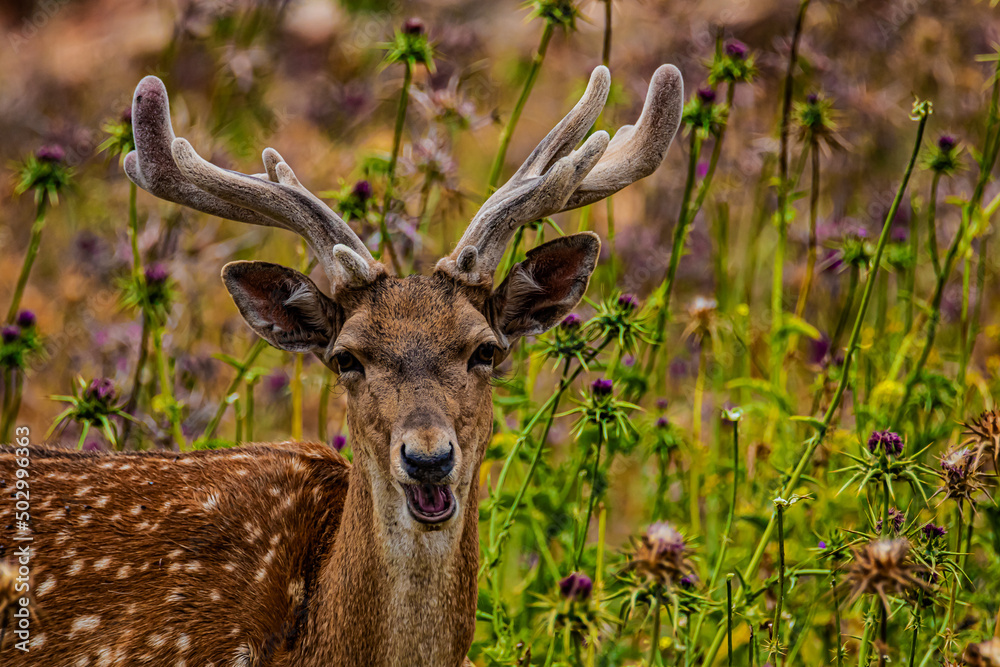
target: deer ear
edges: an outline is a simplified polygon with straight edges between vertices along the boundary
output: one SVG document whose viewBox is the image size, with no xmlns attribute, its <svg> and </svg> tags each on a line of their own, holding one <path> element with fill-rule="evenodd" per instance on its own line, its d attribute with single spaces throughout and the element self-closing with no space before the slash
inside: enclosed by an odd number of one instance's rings
<svg viewBox="0 0 1000 667">
<path fill-rule="evenodd" d="M 223 281 L 245 320 L 254 331 L 272 345 L 286 351 L 300 353 L 315 352 L 321 355 L 336 337 L 344 318 L 342 309 L 330 298 L 321 292 L 311 279 L 299 272 L 279 265 L 257 261 L 240 261 L 227 264 L 222 271 Z"/>
<path fill-rule="evenodd" d="M 530 250 L 523 261 L 514 266 L 504 281 L 491 296 L 490 312 L 494 315 L 494 328 L 512 343 L 519 337 L 542 333 L 559 323 L 579 302 L 586 292 L 591 274 L 595 269 L 600 249 L 600 238 L 595 234 L 587 232 L 560 237 Z"/>
</svg>

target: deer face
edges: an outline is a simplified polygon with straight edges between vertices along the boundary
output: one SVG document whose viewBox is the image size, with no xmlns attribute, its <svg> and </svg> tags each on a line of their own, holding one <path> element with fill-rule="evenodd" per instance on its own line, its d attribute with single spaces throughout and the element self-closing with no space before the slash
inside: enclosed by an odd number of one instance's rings
<svg viewBox="0 0 1000 667">
<path fill-rule="evenodd" d="M 291 269 L 261 262 L 236 262 L 226 267 L 223 278 L 242 314 L 255 331 L 277 347 L 294 352 L 313 352 L 336 373 L 348 399 L 348 419 L 357 462 L 372 486 L 372 497 L 385 520 L 417 530 L 438 530 L 450 526 L 469 499 L 492 428 L 491 380 L 495 365 L 505 357 L 511 345 L 521 336 L 539 333 L 556 324 L 580 301 L 598 258 L 600 242 L 592 233 L 564 237 L 535 249 L 496 290 L 470 286 L 441 273 L 398 279 L 384 276 L 363 287 L 337 291 L 334 299 L 323 294 L 309 278 Z"/>
</svg>

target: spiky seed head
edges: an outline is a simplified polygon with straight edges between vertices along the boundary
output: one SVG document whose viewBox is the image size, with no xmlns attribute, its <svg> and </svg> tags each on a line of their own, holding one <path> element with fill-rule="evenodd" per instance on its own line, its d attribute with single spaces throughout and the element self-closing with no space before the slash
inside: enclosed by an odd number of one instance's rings
<svg viewBox="0 0 1000 667">
<path fill-rule="evenodd" d="M 966 444 L 974 446 L 980 459 L 992 460 L 996 472 L 1000 473 L 1000 408 L 984 412 L 977 418 L 971 419 L 965 424 L 966 434 L 969 439 Z"/>
<path fill-rule="evenodd" d="M 690 550 L 683 535 L 667 522 L 656 522 L 651 525 L 637 543 L 627 568 L 632 569 L 649 579 L 668 586 L 680 581 L 686 576 L 692 573 L 694 569 L 689 557 Z"/>
<path fill-rule="evenodd" d="M 977 448 L 966 446 L 950 450 L 940 457 L 942 484 L 934 495 L 943 494 L 945 499 L 951 499 L 961 502 L 967 502 L 971 504 L 976 493 L 981 490 L 989 496 L 985 489 L 985 477 L 982 470 L 982 459 Z"/>
<path fill-rule="evenodd" d="M 929 585 L 917 576 L 925 570 L 909 558 L 910 544 L 905 538 L 875 540 L 853 552 L 854 560 L 848 575 L 848 584 L 851 589 L 850 603 L 854 602 L 864 594 L 878 595 L 887 611 L 889 607 L 888 595 L 900 596 L 918 588 L 929 590 Z"/>
</svg>

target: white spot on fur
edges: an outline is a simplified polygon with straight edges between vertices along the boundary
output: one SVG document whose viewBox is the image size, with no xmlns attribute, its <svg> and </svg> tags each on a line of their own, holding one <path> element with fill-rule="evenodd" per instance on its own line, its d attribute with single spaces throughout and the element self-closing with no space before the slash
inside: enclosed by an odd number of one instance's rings
<svg viewBox="0 0 1000 667">
<path fill-rule="evenodd" d="M 159 648 L 165 645 L 167 641 L 167 637 L 165 634 L 157 633 L 153 633 L 147 636 L 146 642 L 150 647 L 155 648 Z"/>
<path fill-rule="evenodd" d="M 213 493 L 208 495 L 207 499 L 202 503 L 203 508 L 207 511 L 211 511 L 217 508 L 218 504 L 218 495 Z"/>
<path fill-rule="evenodd" d="M 99 571 L 104 569 L 108 567 L 112 561 L 112 557 L 104 557 L 94 563 L 94 568 Z"/>
<path fill-rule="evenodd" d="M 78 497 L 88 494 L 93 488 L 92 486 L 88 486 L 77 490 L 74 495 Z"/>
<path fill-rule="evenodd" d="M 216 590 L 212 590 L 209 596 L 211 601 L 217 603 L 221 601 L 222 597 L 220 593 Z"/>
<path fill-rule="evenodd" d="M 85 559 L 75 560 L 67 572 L 71 575 L 75 575 L 79 573 L 83 568 L 85 563 Z"/>
<path fill-rule="evenodd" d="M 176 643 L 177 649 L 182 652 L 187 652 L 190 648 L 190 639 L 188 635 L 183 633 L 177 638 Z"/>
<path fill-rule="evenodd" d="M 188 573 L 196 573 L 202 571 L 202 564 L 198 561 L 192 561 L 187 563 L 185 567 Z"/>
<path fill-rule="evenodd" d="M 121 471 L 130 470 L 132 466 L 129 464 L 124 464 L 118 468 Z"/>
<path fill-rule="evenodd" d="M 237 567 L 235 563 L 230 561 L 223 565 L 223 567 L 226 571 L 230 572 L 234 572 L 235 571 Z"/>
<path fill-rule="evenodd" d="M 255 581 L 262 581 L 266 577 L 267 573 L 267 569 L 263 567 L 258 570 L 258 571 L 255 577 Z"/>
<path fill-rule="evenodd" d="M 56 582 L 55 578 L 50 577 L 43 582 L 37 587 L 36 592 L 38 596 L 42 596 L 46 594 L 55 586 Z"/>
<path fill-rule="evenodd" d="M 136 505 L 136 506 L 131 509 L 133 510 L 130 510 L 131 514 L 136 515 L 140 514 L 143 510 L 143 507 L 140 505 Z"/>
<path fill-rule="evenodd" d="M 92 518 L 92 514 L 84 514 L 79 517 L 79 523 L 82 527 L 88 525 Z"/>
<path fill-rule="evenodd" d="M 93 503 L 96 508 L 102 508 L 106 506 L 110 499 L 110 497 L 105 495 L 100 497 Z"/>
<path fill-rule="evenodd" d="M 96 615 L 89 615 L 87 616 L 81 616 L 76 618 L 71 625 L 71 635 L 75 634 L 78 632 L 87 632 L 92 631 L 100 625 L 101 621 L 101 617 Z"/>
<path fill-rule="evenodd" d="M 74 664 L 74 667 L 87 667 L 90 663 L 89 657 L 85 656 L 80 656 Z"/>
<path fill-rule="evenodd" d="M 36 648 L 40 647 L 44 645 L 47 636 L 43 633 L 31 636 L 29 643 L 29 648 Z"/>
<path fill-rule="evenodd" d="M 176 549 L 169 554 L 168 554 L 167 558 L 175 559 L 179 558 L 185 554 L 184 550 L 180 549 Z"/>
<path fill-rule="evenodd" d="M 118 571 L 116 577 L 119 579 L 124 579 L 130 576 L 131 572 L 131 567 L 128 565 L 123 565 Z"/>
</svg>

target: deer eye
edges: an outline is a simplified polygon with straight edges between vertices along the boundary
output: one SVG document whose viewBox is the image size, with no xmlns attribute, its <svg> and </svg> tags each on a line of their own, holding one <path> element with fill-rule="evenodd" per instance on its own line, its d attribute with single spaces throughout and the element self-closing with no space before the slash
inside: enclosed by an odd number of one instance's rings
<svg viewBox="0 0 1000 667">
<path fill-rule="evenodd" d="M 487 366 L 492 367 L 496 350 L 496 346 L 491 343 L 484 343 L 479 346 L 473 354 L 468 363 L 468 369 L 471 371 L 474 367 L 481 366 Z"/>
<path fill-rule="evenodd" d="M 354 355 L 349 352 L 342 351 L 333 355 L 333 360 L 336 362 L 339 374 L 343 375 L 352 372 L 364 373 L 364 369 L 362 365 Z"/>
</svg>

